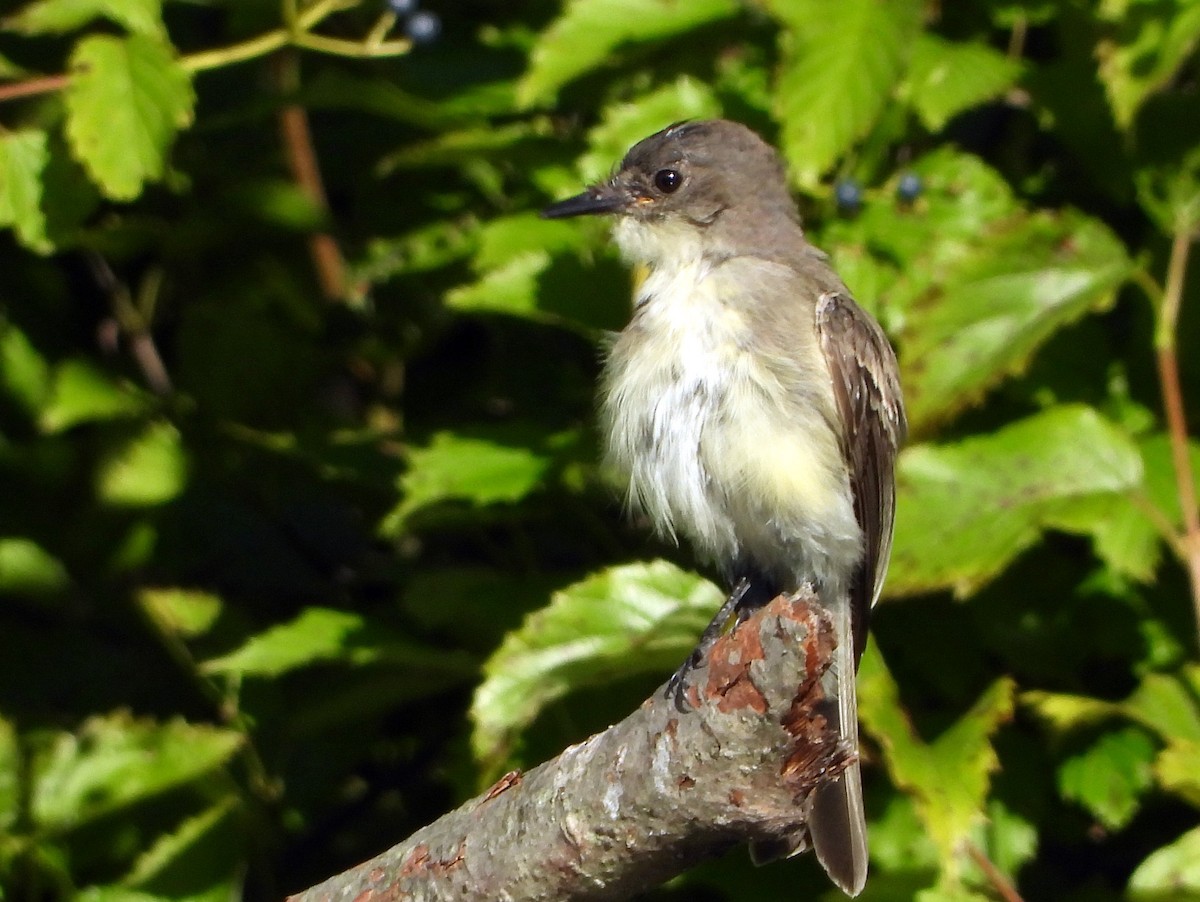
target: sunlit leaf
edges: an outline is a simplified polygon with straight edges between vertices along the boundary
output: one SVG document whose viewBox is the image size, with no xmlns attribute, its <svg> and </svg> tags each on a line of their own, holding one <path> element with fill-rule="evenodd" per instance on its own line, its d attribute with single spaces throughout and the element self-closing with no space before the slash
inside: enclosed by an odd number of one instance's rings
<svg viewBox="0 0 1200 902">
<path fill-rule="evenodd" d="M 43 828 L 58 831 L 70 829 L 99 816 L 139 802 L 200 777 L 223 765 L 240 747 L 244 738 L 235 731 L 177 720 L 162 723 L 117 714 L 89 719 L 78 732 L 59 734 L 34 760 L 32 805 L 35 818 Z"/>
<path fill-rule="evenodd" d="M 0 541 L 0 591 L 21 594 L 40 594 L 63 589 L 69 582 L 69 577 L 62 563 L 36 543 L 28 539 L 13 537 L 2 537 Z"/>
<path fill-rule="evenodd" d="M 98 18 L 105 18 L 135 33 L 148 34 L 160 34 L 163 30 L 161 15 L 161 0 L 36 0 L 2 22 L 5 28 L 28 34 L 58 34 L 74 31 Z"/>
<path fill-rule="evenodd" d="M 138 592 L 137 599 L 142 608 L 158 625 L 165 632 L 188 638 L 204 634 L 213 626 L 222 612 L 223 602 L 219 596 L 198 589 L 164 588 L 143 588 Z"/>
<path fill-rule="evenodd" d="M 859 672 L 859 712 L 864 727 L 883 749 L 885 764 L 894 783 L 912 795 L 922 824 L 938 848 L 943 866 L 954 870 L 953 862 L 961 853 L 961 841 L 984 821 L 991 773 L 1000 765 L 991 740 L 997 729 L 1012 716 L 1015 685 L 1005 677 L 995 682 L 966 714 L 928 743 L 917 736 L 900 702 L 899 689 L 878 652 L 869 645 Z"/>
<path fill-rule="evenodd" d="M 884 3 L 877 0 L 841 0 L 835 4 L 819 0 L 773 0 L 766 5 L 785 27 L 781 40 L 782 60 L 775 92 L 776 113 L 781 125 L 782 149 L 793 177 L 801 186 L 812 187 L 838 158 L 864 137 L 886 105 L 899 78 L 919 28 L 922 4 L 913 0 L 896 0 Z"/>
<path fill-rule="evenodd" d="M 1194 828 L 1170 844 L 1156 851 L 1146 858 L 1134 872 L 1129 882 L 1129 898 L 1135 902 L 1197 902 L 1200 898 L 1200 828 Z"/>
<path fill-rule="evenodd" d="M 80 40 L 71 56 L 72 77 L 65 93 L 68 118 L 66 132 L 74 153 L 103 192 L 114 200 L 130 200 L 139 194 L 145 182 L 159 179 L 164 174 L 166 153 L 177 131 L 191 124 L 195 98 L 189 76 L 179 63 L 171 47 L 160 39 L 137 34 L 125 39 L 104 35 L 93 35 Z"/>
<path fill-rule="evenodd" d="M 733 16 L 741 7 L 733 0 L 689 0 L 685 4 L 672 0 L 568 0 L 562 14 L 536 44 L 531 56 L 529 69 L 519 83 L 517 94 L 519 104 L 526 106 L 551 100 L 561 87 L 576 78 L 608 62 L 617 49 L 628 43 L 659 41 L 688 32 L 699 26 Z"/>
<path fill-rule="evenodd" d="M 99 466 L 96 476 L 97 497 L 112 505 L 133 507 L 152 506 L 164 503 L 177 496 L 185 487 L 187 475 L 187 462 L 178 431 L 169 422 L 150 423 L 142 432 L 113 450 Z"/>
<path fill-rule="evenodd" d="M 476 692 L 470 711 L 474 726 L 471 744 L 478 759 L 490 768 L 501 764 L 515 734 L 531 723 L 546 705 L 574 689 L 641 672 L 666 672 L 682 661 L 722 601 L 722 592 L 710 582 L 662 561 L 609 568 L 555 593 L 549 606 L 529 616 L 518 629 L 509 634 L 484 668 L 485 679 Z"/>
<path fill-rule="evenodd" d="M 460 653 L 449 653 L 413 642 L 357 613 L 324 608 L 309 607 L 290 622 L 278 625 L 252 637 L 241 647 L 227 654 L 205 662 L 202 667 L 205 673 L 270 678 L 298 669 L 324 663 L 335 663 L 354 667 L 375 664 L 422 669 L 440 673 L 465 674 L 474 670 L 470 657 Z"/>
<path fill-rule="evenodd" d="M 49 159 L 47 133 L 36 128 L 10 132 L 0 132 L 0 227 L 11 226 L 22 244 L 40 253 L 48 252 L 52 247 L 47 234 L 47 222 L 42 207 L 43 191 L 42 176 Z"/>
<path fill-rule="evenodd" d="M 139 856 L 132 869 L 122 882 L 125 887 L 168 895 L 175 899 L 185 898 L 191 902 L 219 902 L 237 894 L 239 869 L 243 866 L 243 840 L 237 822 L 239 803 L 236 797 L 228 796 L 197 815 L 184 819 L 173 831 L 162 835 Z"/>
<path fill-rule="evenodd" d="M 1131 125 L 1140 107 L 1149 95 L 1166 85 L 1200 42 L 1200 4 L 1188 2 L 1170 4 L 1168 14 L 1146 12 L 1146 4 L 1115 2 L 1100 5 L 1102 16 L 1107 10 L 1112 28 L 1109 39 L 1098 42 L 1099 75 L 1105 87 L 1116 123 L 1125 130 Z"/>
<path fill-rule="evenodd" d="M 962 43 L 949 41 L 932 34 L 926 33 L 919 36 L 913 45 L 907 84 L 910 100 L 924 124 L 933 131 L 939 130 L 955 115 L 984 101 L 994 98 L 1010 87 L 1021 73 L 1020 62 L 982 43 Z"/>
<path fill-rule="evenodd" d="M 1090 409 L 1078 405 L 1051 409 L 992 433 L 941 446 L 915 445 L 902 452 L 898 468 L 897 526 L 886 591 L 896 595 L 947 588 L 966 595 L 999 573 L 1016 556 L 1037 542 L 1045 528 L 1066 526 L 1062 514 L 1081 499 L 1124 492 L 1139 485 L 1142 474 L 1140 456 L 1129 438 Z"/>
<path fill-rule="evenodd" d="M 1118 829 L 1126 825 L 1137 811 L 1139 797 L 1152 785 L 1152 763 L 1156 750 L 1154 742 L 1140 729 L 1131 727 L 1102 734 L 1094 744 L 1082 753 L 1069 758 L 1060 768 L 1058 776 L 1060 790 L 1064 797 L 1080 803 L 1108 828 Z"/>
<path fill-rule="evenodd" d="M 121 384 L 83 360 L 70 359 L 60 364 L 54 372 L 50 397 L 41 413 L 40 422 L 43 429 L 49 433 L 60 432 L 81 423 L 127 417 L 144 410 L 146 406 L 145 398 L 129 386 Z"/>
<path fill-rule="evenodd" d="M 1181 797 L 1194 806 L 1200 809 L 1200 740 L 1192 739 L 1178 739 L 1169 743 L 1159 755 L 1154 764 L 1155 776 L 1160 786 L 1165 790 Z"/>
</svg>

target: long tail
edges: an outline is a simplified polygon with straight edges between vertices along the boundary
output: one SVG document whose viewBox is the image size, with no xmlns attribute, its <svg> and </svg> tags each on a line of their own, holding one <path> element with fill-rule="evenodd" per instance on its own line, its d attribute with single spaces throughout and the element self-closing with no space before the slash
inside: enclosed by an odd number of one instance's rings
<svg viewBox="0 0 1200 902">
<path fill-rule="evenodd" d="M 848 895 L 856 896 L 864 889 L 868 864 L 868 851 L 860 767 L 856 760 L 842 774 L 838 780 L 824 784 L 816 790 L 808 826 L 817 857 L 830 878 Z M 854 644 L 848 606 L 842 606 L 834 615 L 838 643 L 833 664 L 823 679 L 828 697 L 837 699 L 836 711 L 830 705 L 830 717 L 836 717 L 835 725 L 842 739 L 854 750 L 858 750 L 858 728 Z"/>
</svg>

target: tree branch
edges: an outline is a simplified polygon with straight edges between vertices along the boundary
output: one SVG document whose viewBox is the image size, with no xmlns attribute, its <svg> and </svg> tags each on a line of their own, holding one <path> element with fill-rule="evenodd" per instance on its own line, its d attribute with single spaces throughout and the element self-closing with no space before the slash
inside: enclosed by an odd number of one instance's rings
<svg viewBox="0 0 1200 902">
<path fill-rule="evenodd" d="M 491 901 L 502 898 L 574 900 L 620 899 L 659 883 L 743 841 L 774 839 L 804 828 L 812 788 L 839 775 L 855 754 L 841 743 L 822 713 L 825 696 L 820 685 L 835 645 L 830 619 L 810 592 L 779 597 L 717 642 L 707 660 L 688 675 L 686 693 L 693 707 L 682 712 L 661 689 L 624 720 L 528 772 L 508 774 L 487 791 L 373 859 L 291 897 L 289 902 L 363 902 L 408 898 Z"/>
</svg>

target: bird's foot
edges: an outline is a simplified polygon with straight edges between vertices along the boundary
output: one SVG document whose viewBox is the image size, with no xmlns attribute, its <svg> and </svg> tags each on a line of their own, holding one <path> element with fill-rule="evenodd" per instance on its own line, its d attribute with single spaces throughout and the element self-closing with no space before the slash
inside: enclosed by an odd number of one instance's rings
<svg viewBox="0 0 1200 902">
<path fill-rule="evenodd" d="M 749 613 L 741 607 L 751 587 L 749 579 L 741 578 L 702 634 L 697 644 L 684 662 L 667 681 L 664 691 L 664 698 L 673 698 L 676 707 L 681 713 L 685 713 L 693 707 L 687 697 L 688 678 L 692 671 L 701 665 L 717 641 L 725 632 L 731 617 L 737 614 L 733 629 L 744 620 Z"/>
</svg>

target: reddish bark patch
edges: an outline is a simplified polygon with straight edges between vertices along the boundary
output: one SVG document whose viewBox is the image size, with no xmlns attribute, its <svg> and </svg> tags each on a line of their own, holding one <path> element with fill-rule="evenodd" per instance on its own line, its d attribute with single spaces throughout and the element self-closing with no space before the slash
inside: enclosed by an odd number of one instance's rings
<svg viewBox="0 0 1200 902">
<path fill-rule="evenodd" d="M 757 630 L 745 628 L 734 630 L 717 641 L 710 655 L 706 691 L 709 697 L 718 699 L 717 707 L 723 714 L 747 708 L 760 715 L 765 714 L 768 708 L 766 699 L 750 677 L 750 664 L 765 659 L 765 653 Z"/>
<path fill-rule="evenodd" d="M 480 805 L 489 802 L 510 789 L 520 784 L 523 778 L 523 773 L 519 770 L 511 770 L 494 783 L 480 801 Z"/>
<path fill-rule="evenodd" d="M 696 784 L 695 779 L 686 774 L 680 776 L 677 782 L 678 789 L 692 789 Z"/>
<path fill-rule="evenodd" d="M 728 799 L 731 805 L 737 808 L 741 808 L 745 802 L 745 794 L 743 790 L 739 789 L 732 789 L 728 795 Z"/>
</svg>

